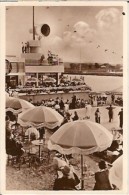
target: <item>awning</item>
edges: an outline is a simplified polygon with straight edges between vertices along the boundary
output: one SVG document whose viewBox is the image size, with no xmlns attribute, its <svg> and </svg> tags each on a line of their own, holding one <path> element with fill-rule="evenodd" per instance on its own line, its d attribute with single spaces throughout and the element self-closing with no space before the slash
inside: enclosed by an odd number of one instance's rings
<svg viewBox="0 0 129 195">
<path fill-rule="evenodd" d="M 9 73 L 8 76 L 22 76 L 23 75 L 24 77 L 25 73 L 26 72 L 22 72 L 18 73 Z"/>
</svg>

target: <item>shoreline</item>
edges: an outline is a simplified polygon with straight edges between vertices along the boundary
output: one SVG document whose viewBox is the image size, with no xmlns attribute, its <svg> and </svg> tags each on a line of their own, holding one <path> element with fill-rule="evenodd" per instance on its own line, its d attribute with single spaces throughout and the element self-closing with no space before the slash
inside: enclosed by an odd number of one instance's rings
<svg viewBox="0 0 129 195">
<path fill-rule="evenodd" d="M 112 76 L 123 77 L 123 72 L 121 73 L 111 73 L 97 72 L 99 73 L 93 72 L 89 72 L 85 73 L 81 72 L 74 72 L 76 73 L 70 72 L 64 72 L 63 75 L 67 75 L 65 74 L 70 75 L 85 75 L 98 76 Z"/>
</svg>

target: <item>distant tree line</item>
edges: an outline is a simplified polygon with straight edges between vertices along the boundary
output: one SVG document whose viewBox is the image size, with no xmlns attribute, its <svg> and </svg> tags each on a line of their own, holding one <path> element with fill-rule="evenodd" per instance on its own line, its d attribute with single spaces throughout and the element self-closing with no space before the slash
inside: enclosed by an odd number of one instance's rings
<svg viewBox="0 0 129 195">
<path fill-rule="evenodd" d="M 109 71 L 117 72 L 121 72 L 122 70 L 122 65 L 120 64 L 113 65 L 108 63 L 102 63 L 104 64 L 100 63 L 102 64 L 95 62 L 97 63 L 67 63 L 65 67 L 64 65 L 65 71 L 66 72 L 82 72 L 82 73 L 86 71 L 88 72 L 92 71 L 91 72 L 95 71 L 98 72 L 111 72 Z"/>
</svg>

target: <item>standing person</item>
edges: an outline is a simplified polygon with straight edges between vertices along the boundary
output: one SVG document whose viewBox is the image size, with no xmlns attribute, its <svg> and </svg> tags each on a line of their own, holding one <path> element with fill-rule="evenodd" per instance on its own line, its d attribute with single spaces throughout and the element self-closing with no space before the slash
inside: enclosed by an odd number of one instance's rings
<svg viewBox="0 0 129 195">
<path fill-rule="evenodd" d="M 28 41 L 26 44 L 27 53 L 30 53 L 30 46 Z"/>
<path fill-rule="evenodd" d="M 26 52 L 25 51 L 25 47 L 22 41 L 22 53 Z"/>
<path fill-rule="evenodd" d="M 113 109 L 114 109 L 116 108 L 111 106 L 113 105 L 111 105 L 105 109 L 109 110 L 108 111 L 109 119 L 109 121 L 110 123 L 113 118 Z"/>
<path fill-rule="evenodd" d="M 115 95 L 113 93 L 111 96 L 112 103 L 116 102 L 115 101 Z"/>
<path fill-rule="evenodd" d="M 85 104 L 86 114 L 86 119 L 90 119 L 91 115 L 91 111 L 92 107 L 90 103 L 89 102 Z"/>
<path fill-rule="evenodd" d="M 123 126 L 123 108 L 120 109 L 122 110 L 118 113 L 120 121 L 120 125 L 119 125 L 122 130 Z"/>
<path fill-rule="evenodd" d="M 27 53 L 27 43 L 25 43 L 25 48 L 24 46 L 25 50 L 24 48 L 25 53 Z"/>
<path fill-rule="evenodd" d="M 72 109 L 75 109 L 76 105 L 76 95 L 73 95 L 72 100 Z"/>
<path fill-rule="evenodd" d="M 105 162 L 106 161 L 100 161 L 98 165 L 100 170 L 99 171 L 95 173 L 95 181 L 96 181 L 95 183 L 94 190 L 112 190 L 112 187 L 109 180 L 109 171 Z"/>
<path fill-rule="evenodd" d="M 59 103 L 61 111 L 62 110 L 64 110 L 64 103 L 62 98 Z"/>
<path fill-rule="evenodd" d="M 100 112 L 98 107 L 95 112 L 95 122 L 100 124 Z"/>
<path fill-rule="evenodd" d="M 98 97 L 94 96 L 93 105 L 94 106 L 96 107 L 98 103 L 97 102 L 97 98 Z"/>
<path fill-rule="evenodd" d="M 64 105 L 64 109 L 66 113 L 67 112 L 69 111 L 69 100 L 67 100 Z"/>
<path fill-rule="evenodd" d="M 44 61 L 45 57 L 44 55 L 41 55 L 40 61 L 40 65 L 42 65 L 43 61 Z"/>
</svg>

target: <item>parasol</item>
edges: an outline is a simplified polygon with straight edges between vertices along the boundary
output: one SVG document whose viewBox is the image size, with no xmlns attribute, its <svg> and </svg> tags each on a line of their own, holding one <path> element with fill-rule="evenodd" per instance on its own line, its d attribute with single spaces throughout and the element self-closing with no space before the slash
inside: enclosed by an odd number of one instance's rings
<svg viewBox="0 0 129 195">
<path fill-rule="evenodd" d="M 19 98 L 9 97 L 7 98 L 6 99 L 6 111 L 10 111 L 14 113 L 14 114 L 18 114 L 23 111 L 27 109 L 32 108 L 35 106 L 33 105 L 29 102 Z"/>
<path fill-rule="evenodd" d="M 56 150 L 61 153 L 64 154 L 70 154 L 74 153 L 81 154 L 81 178 L 83 178 L 83 154 L 84 154 L 88 155 L 98 151 L 99 152 L 100 152 L 106 149 L 111 145 L 113 137 L 111 133 L 104 127 L 101 125 L 100 124 L 85 120 L 77 120 L 79 121 L 74 121 L 67 123 L 59 128 L 50 138 L 50 140 L 48 142 L 48 148 L 51 150 Z M 82 190 L 84 185 L 83 180 L 82 181 Z"/>
<path fill-rule="evenodd" d="M 50 129 L 52 129 L 58 126 L 60 126 L 64 119 L 58 112 L 51 108 L 44 106 L 40 106 L 32 108 L 29 109 L 25 112 L 21 114 L 20 115 L 18 119 L 20 124 L 24 126 L 28 125 L 32 125 L 38 128 L 39 127 L 46 127 Z"/>
<path fill-rule="evenodd" d="M 53 78 L 49 77 L 45 79 L 42 81 L 45 83 L 55 83 L 57 81 Z"/>
<path fill-rule="evenodd" d="M 113 164 L 112 168 L 110 169 L 109 176 L 110 183 L 115 185 L 117 188 L 121 190 L 122 188 L 123 174 L 123 155 L 121 156 L 114 161 Z"/>
</svg>

